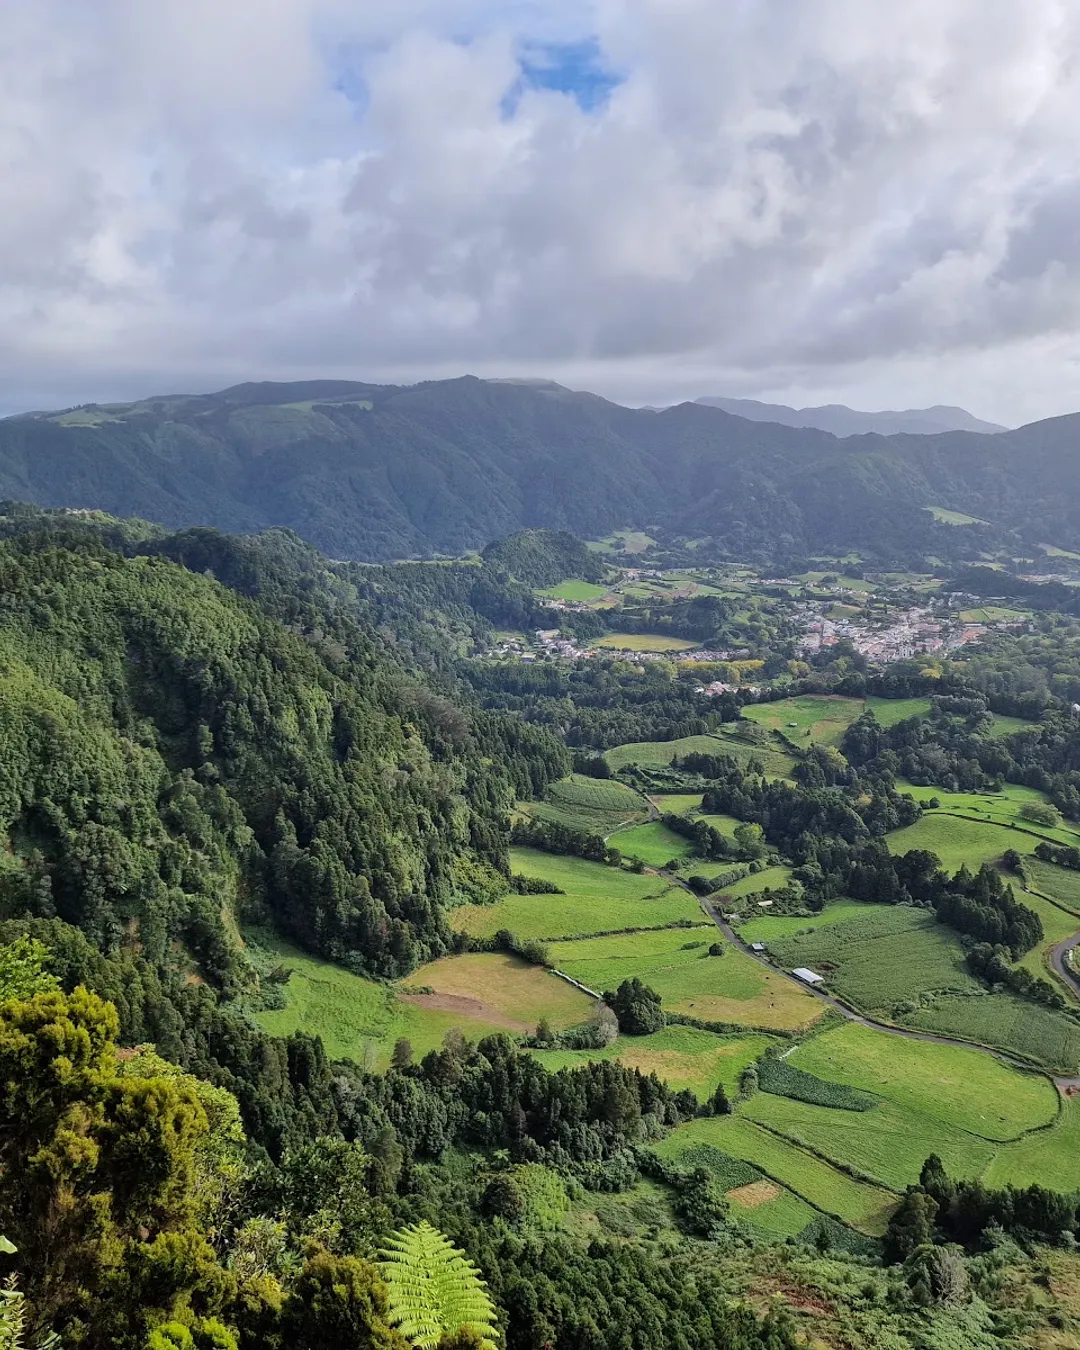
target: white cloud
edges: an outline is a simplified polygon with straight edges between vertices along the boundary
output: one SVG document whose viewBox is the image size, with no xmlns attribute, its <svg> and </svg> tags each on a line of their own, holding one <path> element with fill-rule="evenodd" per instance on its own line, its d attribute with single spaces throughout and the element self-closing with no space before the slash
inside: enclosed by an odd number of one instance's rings
<svg viewBox="0 0 1080 1350">
<path fill-rule="evenodd" d="M 620 397 L 658 400 L 715 391 L 872 405 L 964 400 L 982 415 L 1013 421 L 1079 407 L 1080 248 L 1075 221 L 1080 200 L 1080 10 L 1068 0 L 914 0 L 888 8 L 855 0 L 603 0 L 366 0 L 5 0 L 0 49 L 0 398 L 8 408 L 260 378 L 337 374 L 400 379 L 461 372 L 546 373 Z M 523 88 L 518 57 L 547 43 L 587 43 L 621 82 L 592 110 L 555 88 Z"/>
</svg>

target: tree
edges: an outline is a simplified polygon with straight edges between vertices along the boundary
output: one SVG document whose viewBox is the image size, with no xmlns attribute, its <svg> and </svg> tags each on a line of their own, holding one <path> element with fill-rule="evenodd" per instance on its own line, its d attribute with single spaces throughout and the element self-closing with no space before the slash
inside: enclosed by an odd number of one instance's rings
<svg viewBox="0 0 1080 1350">
<path fill-rule="evenodd" d="M 48 948 L 41 942 L 24 934 L 13 942 L 0 947 L 0 1001 L 8 999 L 27 999 L 36 994 L 59 989 L 59 981 L 47 968 L 50 956 Z"/>
<path fill-rule="evenodd" d="M 1019 814 L 1023 819 L 1049 827 L 1059 825 L 1061 819 L 1060 814 L 1056 808 L 1048 802 L 1036 801 L 1031 801 L 1023 804 L 1020 809 Z"/>
<path fill-rule="evenodd" d="M 887 1259 L 892 1263 L 903 1263 L 919 1248 L 933 1243 L 935 1218 L 938 1210 L 937 1202 L 920 1187 L 914 1187 L 909 1189 L 890 1219 L 885 1238 L 885 1250 Z"/>
<path fill-rule="evenodd" d="M 97 1348 L 127 1346 L 156 1320 L 167 1320 L 178 1308 L 197 1305 L 201 1315 L 212 1315 L 228 1301 L 232 1283 L 203 1236 L 200 1150 L 210 1129 L 207 1113 L 187 1076 L 125 1077 L 120 1071 L 115 1048 L 116 1009 L 81 987 L 69 995 L 53 992 L 0 1004 L 0 1227 L 17 1239 L 23 1283 L 39 1323 L 62 1330 L 65 1344 Z"/>
<path fill-rule="evenodd" d="M 391 1238 L 380 1265 L 389 1290 L 389 1320 L 420 1350 L 435 1350 L 441 1337 L 466 1329 L 480 1336 L 485 1350 L 494 1350 L 496 1311 L 477 1269 L 443 1234 L 425 1221 L 401 1230 Z"/>
<path fill-rule="evenodd" d="M 646 1035 L 662 1029 L 666 1024 L 666 1018 L 662 1008 L 660 995 L 636 977 L 623 982 L 614 993 L 605 993 L 604 1000 L 613 1010 L 618 1021 L 620 1031 L 632 1035 Z"/>
<path fill-rule="evenodd" d="M 281 1344 L 295 1350 L 327 1350 L 331 1347 L 353 1350 L 407 1350 L 408 1343 L 403 1335 L 393 1328 L 388 1288 L 376 1265 L 352 1256 L 336 1256 L 321 1250 L 308 1259 L 289 1295 L 281 1315 Z"/>
<path fill-rule="evenodd" d="M 399 1070 L 407 1068 L 413 1063 L 414 1052 L 411 1042 L 407 1037 L 400 1037 L 395 1042 L 392 1053 L 391 1064 L 392 1068 Z"/>
</svg>

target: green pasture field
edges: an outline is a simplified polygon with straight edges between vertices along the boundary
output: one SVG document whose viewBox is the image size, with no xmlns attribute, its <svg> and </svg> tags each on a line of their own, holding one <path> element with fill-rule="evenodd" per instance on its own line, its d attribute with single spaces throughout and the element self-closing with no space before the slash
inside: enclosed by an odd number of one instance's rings
<svg viewBox="0 0 1080 1350">
<path fill-rule="evenodd" d="M 830 571 L 811 571 L 797 575 L 794 579 L 816 587 L 826 575 L 838 575 L 837 586 L 845 589 L 866 592 L 872 592 L 875 588 L 874 584 L 863 579 L 850 577 L 839 574 L 834 569 Z"/>
<path fill-rule="evenodd" d="M 897 699 L 892 699 L 869 695 L 864 701 L 864 707 L 873 711 L 876 719 L 882 727 L 889 728 L 900 722 L 916 716 L 927 716 L 931 707 L 929 698 L 920 697 Z"/>
<path fill-rule="evenodd" d="M 323 959 L 307 955 L 289 944 L 260 933 L 259 942 L 265 946 L 272 945 L 293 973 L 284 988 L 286 1003 L 285 1009 L 256 1013 L 253 1020 L 269 1035 L 285 1037 L 300 1029 L 321 1036 L 328 1058 L 364 1060 L 365 1045 L 372 1044 L 383 1050 L 387 1042 L 392 1046 L 395 1029 L 404 1018 L 390 987 L 354 974 Z"/>
<path fill-rule="evenodd" d="M 632 763 L 647 768 L 663 767 L 690 754 L 726 755 L 745 766 L 754 757 L 762 763 L 767 776 L 780 778 L 790 776 L 795 762 L 791 756 L 771 744 L 753 745 L 732 732 L 713 735 L 690 736 L 668 741 L 654 741 L 624 744 L 606 751 L 604 757 L 613 770 L 617 771 Z"/>
<path fill-rule="evenodd" d="M 623 530 L 614 532 L 598 541 L 589 542 L 588 547 L 595 549 L 618 548 L 627 553 L 643 553 L 655 545 L 656 540 L 642 531 L 628 530 Z"/>
<path fill-rule="evenodd" d="M 728 1191 L 727 1196 L 733 1214 L 744 1222 L 767 1242 L 782 1243 L 789 1237 L 796 1238 L 817 1218 L 817 1211 L 792 1192 L 765 1177 L 760 1182 Z M 773 1198 L 760 1198 L 774 1192 Z"/>
<path fill-rule="evenodd" d="M 557 585 L 540 590 L 536 593 L 541 596 L 576 602 L 588 603 L 603 598 L 608 592 L 608 587 L 580 580 L 565 580 Z"/>
<path fill-rule="evenodd" d="M 1009 1184 L 1019 1187 L 1039 1184 L 1064 1192 L 1080 1191 L 1080 1101 L 1074 1097 L 1064 1100 L 1060 1120 L 1054 1128 L 1031 1135 L 1001 1148 L 983 1174 L 984 1181 L 991 1186 L 998 1187 Z"/>
<path fill-rule="evenodd" d="M 996 826 L 1017 829 L 1010 841 L 1003 843 L 1001 834 L 988 835 L 982 861 L 993 862 L 1009 847 L 1021 853 L 1031 852 L 1040 837 L 1072 846 L 1080 846 L 1080 833 L 1066 821 L 1057 826 L 1047 826 L 1025 819 L 1021 813 L 1025 805 L 1047 803 L 1047 797 L 1037 789 L 1007 783 L 999 793 L 952 793 L 940 788 L 914 785 L 898 778 L 897 787 L 901 792 L 910 793 L 916 800 L 924 803 L 935 797 L 941 805 L 908 829 L 913 830 L 926 826 L 927 820 L 940 813 L 946 818 L 961 816 L 990 829 Z M 969 867 L 979 854 L 974 852 L 968 862 Z M 907 831 L 900 831 L 889 839 L 897 838 Z M 968 838 L 978 839 L 968 831 Z"/>
<path fill-rule="evenodd" d="M 550 957 L 557 967 L 597 992 L 615 989 L 623 980 L 637 976 L 660 994 L 666 1009 L 705 1020 L 731 1023 L 754 1028 L 797 1030 L 818 1020 L 826 1007 L 795 981 L 770 970 L 725 942 L 723 957 L 709 957 L 708 945 L 721 940 L 716 928 L 684 930 L 674 929 L 550 943 Z"/>
<path fill-rule="evenodd" d="M 712 1096 L 720 1082 L 731 1095 L 737 1088 L 740 1074 L 746 1066 L 756 1060 L 774 1040 L 764 1035 L 724 1036 L 690 1027 L 674 1025 L 648 1036 L 622 1036 L 602 1050 L 548 1050 L 531 1052 L 551 1072 L 597 1060 L 617 1060 L 629 1068 L 655 1074 L 676 1089 L 691 1089 L 703 1102 Z"/>
<path fill-rule="evenodd" d="M 627 824 L 647 819 L 648 810 L 645 801 L 632 789 L 617 781 L 596 779 L 585 775 L 575 774 L 551 784 L 543 802 L 519 803 L 519 809 L 535 818 L 564 825 L 579 832 L 607 834 Z"/>
<path fill-rule="evenodd" d="M 682 921 L 703 922 L 700 904 L 685 890 L 654 875 L 640 875 L 571 856 L 549 854 L 539 850 L 515 848 L 509 852 L 512 872 L 548 880 L 560 887 L 564 894 L 508 895 L 494 905 L 457 907 L 449 915 L 452 928 L 476 936 L 490 936 L 505 927 L 521 938 L 544 939 L 636 927 L 659 928 Z"/>
<path fill-rule="evenodd" d="M 447 1031 L 457 1027 L 471 1040 L 500 1031 L 532 1031 L 539 1016 L 547 1016 L 552 1025 L 565 1027 L 586 1020 L 592 1007 L 589 998 L 543 969 L 502 953 L 485 953 L 445 959 L 421 968 L 400 986 L 388 986 L 357 976 L 331 963 L 307 955 L 281 941 L 273 944 L 293 973 L 285 988 L 286 1008 L 254 1014 L 255 1022 L 270 1035 L 287 1036 L 298 1030 L 321 1037 L 329 1059 L 349 1059 L 383 1069 L 388 1064 L 396 1038 L 408 1037 L 417 1057 L 440 1045 Z M 430 984 L 437 994 L 411 998 L 408 989 Z"/>
<path fill-rule="evenodd" d="M 1080 1026 L 1064 1013 L 1048 1009 L 1006 993 L 996 993 L 978 997 L 939 995 L 930 1006 L 902 1019 L 904 1025 L 984 1044 L 1024 1057 L 1049 1069 L 1072 1076 L 1080 1073 Z"/>
<path fill-rule="evenodd" d="M 1038 723 L 1017 717 L 1010 716 L 994 713 L 993 722 L 988 734 L 995 739 L 1001 739 L 1019 732 L 1037 727 Z"/>
<path fill-rule="evenodd" d="M 1011 609 L 998 606 L 984 606 L 960 610 L 959 615 L 962 622 L 977 624 L 1014 621 L 1031 617 L 1032 611 Z"/>
<path fill-rule="evenodd" d="M 976 871 L 984 863 L 996 864 L 1007 849 L 1025 850 L 1025 844 L 1036 843 L 1018 830 L 985 821 L 930 811 L 912 825 L 886 835 L 887 846 L 895 854 L 902 854 L 912 849 L 927 850 L 937 854 L 947 871 L 955 873 L 963 864 Z"/>
<path fill-rule="evenodd" d="M 987 524 L 984 520 L 967 514 L 935 506 L 929 506 L 924 509 L 931 513 L 938 522 L 955 525 Z"/>
<path fill-rule="evenodd" d="M 826 926 L 865 916 L 871 907 L 863 902 L 841 899 L 830 902 L 823 911 L 808 918 L 782 915 L 772 916 L 762 911 L 756 911 L 739 924 L 738 934 L 746 943 L 759 941 L 769 943 L 791 939 Z"/>
<path fill-rule="evenodd" d="M 702 793 L 649 793 L 649 798 L 663 815 L 668 813 L 682 815 L 687 815 L 700 809 L 702 804 Z"/>
<path fill-rule="evenodd" d="M 1017 894 L 1017 899 L 1038 914 L 1043 926 L 1044 936 L 1042 942 L 1024 955 L 1017 964 L 1036 976 L 1040 976 L 1052 982 L 1071 999 L 1075 999 L 1075 990 L 1071 984 L 1060 979 L 1052 969 L 1049 960 L 1049 952 L 1054 946 L 1080 929 L 1080 916 L 1067 912 L 1055 903 L 1029 891 Z M 1045 868 L 1053 864 L 1043 864 Z"/>
<path fill-rule="evenodd" d="M 934 1043 L 905 1041 L 881 1031 L 849 1023 L 800 1044 L 787 1059 L 790 1064 L 816 1076 L 875 1094 L 898 1106 L 998 1143 L 1013 1139 L 1025 1131 L 1050 1124 L 1058 1115 L 1058 1095 L 1052 1084 L 1041 1075 L 1020 1073 L 982 1051 Z"/>
<path fill-rule="evenodd" d="M 619 849 L 625 856 L 638 859 L 651 866 L 664 866 L 668 861 L 684 859 L 692 854 L 693 847 L 690 841 L 667 827 L 659 820 L 621 830 L 610 835 L 607 842 L 610 846 Z"/>
<path fill-rule="evenodd" d="M 773 1135 L 742 1115 L 697 1119 L 680 1127 L 653 1147 L 659 1156 L 677 1162 L 681 1154 L 705 1144 L 749 1162 L 814 1205 L 865 1233 L 879 1236 L 884 1230 L 888 1215 L 898 1198 L 881 1187 L 857 1181 L 788 1140 Z"/>
<path fill-rule="evenodd" d="M 693 818 L 703 822 L 710 826 L 726 837 L 733 838 L 735 830 L 741 822 L 736 818 L 727 814 L 715 813 L 699 813 Z"/>
<path fill-rule="evenodd" d="M 748 705 L 742 709 L 742 717 L 768 729 L 779 733 L 799 747 L 804 747 L 810 744 L 838 745 L 847 727 L 859 717 L 863 710 L 863 700 L 829 695 L 803 695 L 777 702 Z"/>
<path fill-rule="evenodd" d="M 829 617 L 835 619 L 849 618 L 857 616 L 863 612 L 859 606 L 838 602 L 834 602 L 829 609 Z"/>
<path fill-rule="evenodd" d="M 424 1033 L 430 1013 L 436 1014 L 439 1028 L 449 1014 L 467 1035 L 471 1022 L 515 1033 L 532 1032 L 543 1017 L 557 1030 L 585 1022 L 593 1009 L 593 1000 L 543 967 L 529 964 L 509 953 L 473 953 L 446 957 L 418 968 L 409 978 L 398 985 L 398 998 L 412 1013 L 420 1030 L 413 1049 L 440 1044 L 444 1030 L 439 1030 L 428 1043 Z M 420 988 L 431 988 L 431 993 L 410 993 Z"/>
<path fill-rule="evenodd" d="M 675 652 L 691 650 L 700 644 L 667 635 L 660 634 L 612 633 L 597 639 L 591 644 L 595 648 L 599 648 L 639 652 Z"/>
<path fill-rule="evenodd" d="M 924 1162 L 931 1153 L 938 1153 L 951 1175 L 976 1177 L 992 1162 L 998 1150 L 1007 1147 L 885 1101 L 876 1110 L 860 1112 L 825 1107 L 759 1092 L 740 1108 L 740 1115 L 780 1134 L 795 1147 L 807 1147 L 838 1164 L 849 1166 L 880 1184 L 898 1191 L 916 1182 Z"/>
<path fill-rule="evenodd" d="M 977 992 L 983 987 L 964 969 L 963 950 L 957 937 L 928 911 L 902 906 L 862 904 L 852 908 L 845 907 L 832 921 L 815 927 L 812 920 L 802 921 L 803 934 L 775 937 L 769 941 L 769 958 L 788 969 L 805 965 L 826 977 L 828 989 L 862 1010 L 891 1018 L 897 1002 L 918 997 L 923 991 L 947 988 Z"/>
<path fill-rule="evenodd" d="M 1080 916 L 1080 873 L 1048 863 L 1030 855 L 1024 858 L 1023 867 L 1028 886 L 1033 890 L 1046 896 L 1062 908 Z M 1029 903 L 1025 897 L 1024 903 Z"/>
<path fill-rule="evenodd" d="M 718 894 L 720 901 L 738 900 L 744 897 L 769 889 L 776 890 L 786 885 L 792 875 L 792 869 L 785 865 L 776 865 L 748 875 L 722 889 Z"/>
</svg>

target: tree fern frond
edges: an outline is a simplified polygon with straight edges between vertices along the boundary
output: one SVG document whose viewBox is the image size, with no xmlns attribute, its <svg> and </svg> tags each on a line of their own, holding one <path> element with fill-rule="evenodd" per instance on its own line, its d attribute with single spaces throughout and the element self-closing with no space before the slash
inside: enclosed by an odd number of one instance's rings
<svg viewBox="0 0 1080 1350">
<path fill-rule="evenodd" d="M 390 1321 L 420 1350 L 434 1350 L 441 1336 L 466 1328 L 475 1333 L 494 1350 L 496 1312 L 477 1267 L 440 1232 L 426 1221 L 404 1228 L 390 1238 L 379 1265 L 389 1289 Z"/>
</svg>

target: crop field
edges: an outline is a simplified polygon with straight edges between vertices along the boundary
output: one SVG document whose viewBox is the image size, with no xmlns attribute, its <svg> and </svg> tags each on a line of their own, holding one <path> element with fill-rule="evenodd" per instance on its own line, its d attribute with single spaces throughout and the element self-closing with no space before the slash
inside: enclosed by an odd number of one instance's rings
<svg viewBox="0 0 1080 1350">
<path fill-rule="evenodd" d="M 673 860 L 678 861 L 690 856 L 693 851 L 692 842 L 673 831 L 659 821 L 654 821 L 621 830 L 611 835 L 608 840 L 609 845 L 620 850 L 625 856 L 639 859 L 648 865 L 660 867 Z"/>
<path fill-rule="evenodd" d="M 697 1119 L 680 1127 L 654 1147 L 659 1156 L 675 1161 L 685 1152 L 705 1144 L 752 1164 L 811 1203 L 863 1232 L 873 1235 L 883 1232 L 889 1214 L 898 1198 L 883 1188 L 857 1181 L 793 1143 L 767 1132 L 743 1115 Z"/>
<path fill-rule="evenodd" d="M 692 753 L 711 754 L 725 753 L 725 749 L 715 736 L 697 735 L 669 741 L 651 741 L 626 744 L 607 750 L 604 757 L 615 772 L 631 763 L 647 767 L 659 767 L 668 765 L 674 760 Z"/>
<path fill-rule="evenodd" d="M 780 734 L 798 747 L 805 747 L 808 743 L 838 746 L 846 730 L 868 708 L 872 709 L 881 726 L 890 727 L 903 720 L 928 713 L 931 705 L 928 698 L 889 699 L 878 697 L 862 699 L 830 695 L 805 695 L 777 702 L 749 705 L 742 710 L 743 717 Z"/>
<path fill-rule="evenodd" d="M 807 966 L 826 976 L 829 989 L 861 1009 L 891 1016 L 895 1004 L 925 991 L 948 988 L 976 993 L 983 987 L 964 969 L 963 951 L 958 938 L 928 911 L 907 907 L 862 904 L 854 908 L 846 906 L 829 922 L 801 921 L 802 932 L 769 939 L 769 955 L 784 967 Z"/>
<path fill-rule="evenodd" d="M 724 957 L 709 957 L 708 946 L 720 938 L 714 929 L 668 930 L 551 943 L 550 954 L 557 967 L 598 992 L 616 988 L 623 980 L 637 976 L 659 993 L 666 1009 L 703 1019 L 766 1029 L 800 1029 L 820 1019 L 825 1006 L 795 981 L 768 969 L 726 943 Z"/>
<path fill-rule="evenodd" d="M 674 652 L 690 650 L 696 647 L 697 643 L 662 634 L 613 633 L 597 639 L 592 643 L 592 647 L 637 652 Z"/>
<path fill-rule="evenodd" d="M 475 953 L 446 957 L 419 968 L 399 986 L 399 1001 L 421 1013 L 417 1023 L 423 1028 L 428 1014 L 449 1014 L 468 1036 L 471 1022 L 512 1032 L 532 1032 L 540 1019 L 545 1017 L 556 1031 L 588 1020 L 594 1001 L 541 966 L 530 965 L 510 953 Z M 431 993 L 410 993 L 419 988 L 431 988 Z M 439 1033 L 431 1043 L 438 1044 L 443 1037 Z"/>
<path fill-rule="evenodd" d="M 901 1108 L 887 1101 L 873 1111 L 857 1112 L 824 1107 L 759 1092 L 739 1109 L 742 1116 L 781 1134 L 795 1146 L 807 1146 L 839 1164 L 849 1165 L 882 1185 L 897 1190 L 915 1182 L 929 1153 L 938 1153 L 951 1175 L 978 1176 L 992 1161 L 998 1150 L 1004 1147 L 963 1130 Z"/>
<path fill-rule="evenodd" d="M 601 599 L 607 594 L 608 588 L 601 585 L 580 580 L 565 580 L 559 584 L 536 592 L 541 596 L 574 602 L 587 603 Z"/>
<path fill-rule="evenodd" d="M 649 794 L 650 799 L 662 814 L 670 813 L 681 815 L 685 815 L 700 809 L 702 802 L 702 793 L 669 793 Z"/>
<path fill-rule="evenodd" d="M 452 928 L 478 936 L 489 936 L 505 927 L 521 938 L 553 938 L 636 927 L 659 928 L 682 921 L 701 923 L 704 917 L 696 900 L 690 893 L 655 876 L 641 875 L 570 856 L 555 855 L 532 849 L 510 849 L 511 871 L 527 876 L 547 879 L 560 887 L 564 894 L 508 895 L 492 906 L 462 906 L 449 913 Z"/>
<path fill-rule="evenodd" d="M 332 1059 L 343 1058 L 363 1059 L 365 1044 L 391 1042 L 400 1016 L 392 991 L 389 987 L 356 975 L 320 958 L 310 956 L 282 941 L 274 941 L 273 946 L 293 973 L 284 988 L 286 1005 L 284 1009 L 254 1014 L 257 1024 L 270 1035 L 286 1037 L 298 1029 L 321 1036 L 328 1056 Z M 269 946 L 269 936 L 260 933 L 259 941 Z"/>
<path fill-rule="evenodd" d="M 725 902 L 742 898 L 769 889 L 780 889 L 790 880 L 792 869 L 784 864 L 761 869 L 758 873 L 751 873 L 737 881 L 723 888 L 719 893 L 720 900 Z"/>
<path fill-rule="evenodd" d="M 1080 1074 L 1080 1026 L 1064 1013 L 1045 1008 L 1006 993 L 997 993 L 979 997 L 941 995 L 929 1006 L 901 1019 L 905 1025 L 989 1045 L 1024 1057 L 1055 1071 L 1071 1075 Z"/>
<path fill-rule="evenodd" d="M 743 766 L 755 757 L 762 763 L 769 777 L 789 777 L 795 762 L 790 755 L 767 743 L 761 746 L 753 745 L 736 735 L 720 733 L 716 735 L 702 735 L 685 737 L 669 741 L 655 741 L 625 744 L 605 751 L 605 758 L 613 770 L 617 771 L 631 763 L 646 767 L 662 767 L 689 754 L 727 755 Z"/>
<path fill-rule="evenodd" d="M 582 832 L 608 834 L 629 823 L 645 820 L 648 808 L 641 797 L 630 788 L 616 781 L 596 779 L 585 775 L 575 774 L 551 784 L 544 801 L 519 804 L 519 809 L 538 819 L 554 822 Z"/>
<path fill-rule="evenodd" d="M 603 1050 L 570 1051 L 566 1050 L 533 1051 L 538 1060 L 552 1072 L 591 1061 L 613 1059 L 644 1074 L 653 1073 L 676 1089 L 690 1088 L 703 1101 L 710 1097 L 720 1082 L 733 1095 L 743 1069 L 760 1056 L 773 1040 L 765 1035 L 724 1036 L 690 1027 L 673 1025 L 648 1036 L 622 1036 Z"/>
<path fill-rule="evenodd" d="M 594 549 L 615 548 L 627 553 L 643 553 L 656 544 L 656 540 L 642 531 L 628 530 L 623 530 L 614 532 L 598 541 L 590 542 L 587 546 Z"/>
</svg>

